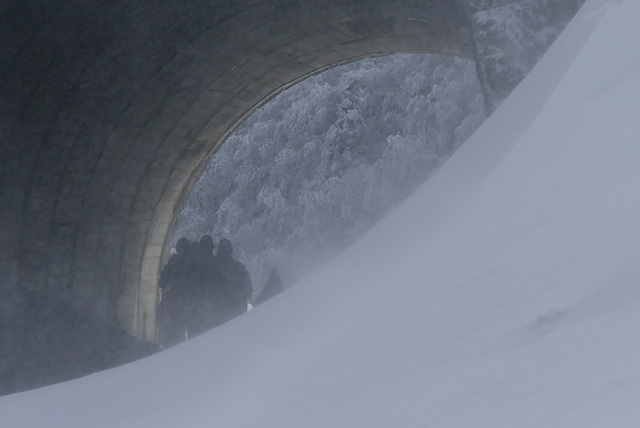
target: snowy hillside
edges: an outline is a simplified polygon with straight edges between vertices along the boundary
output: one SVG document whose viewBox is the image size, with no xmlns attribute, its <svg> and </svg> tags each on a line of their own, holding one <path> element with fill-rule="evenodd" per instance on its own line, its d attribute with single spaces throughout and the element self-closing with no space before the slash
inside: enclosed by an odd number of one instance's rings
<svg viewBox="0 0 640 428">
<path fill-rule="evenodd" d="M 478 131 L 405 203 L 324 268 L 262 306 L 208 334 L 136 363 L 63 384 L 0 398 L 0 421 L 3 427 L 91 428 L 238 427 L 316 428 L 337 427 L 582 427 L 635 427 L 640 419 L 640 380 L 638 330 L 640 323 L 640 201 L 637 184 L 640 179 L 640 28 L 640 3 L 636 0 L 589 0 L 533 71 Z"/>
</svg>

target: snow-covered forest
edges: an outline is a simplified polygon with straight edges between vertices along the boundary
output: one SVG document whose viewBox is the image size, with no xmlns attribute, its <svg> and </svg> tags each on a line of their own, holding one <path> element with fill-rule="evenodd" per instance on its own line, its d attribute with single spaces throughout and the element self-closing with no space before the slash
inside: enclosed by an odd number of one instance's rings
<svg viewBox="0 0 640 428">
<path fill-rule="evenodd" d="M 465 0 L 471 18 L 477 54 L 478 68 L 484 87 L 488 109 L 493 111 L 526 75 L 564 28 L 585 0 Z"/>
<path fill-rule="evenodd" d="M 285 92 L 257 111 L 233 134 L 216 154 L 191 196 L 177 229 L 176 236 L 197 239 L 204 233 L 227 237 L 235 244 L 237 256 L 246 263 L 255 278 L 255 285 L 262 284 L 271 266 L 278 267 L 286 280 L 298 277 L 358 237 L 427 177 L 430 171 L 437 166 L 475 130 L 484 118 L 483 103 L 474 64 L 468 61 L 432 55 L 398 55 L 393 57 L 369 59 L 333 69 L 305 81 Z"/>
<path fill-rule="evenodd" d="M 191 195 L 176 229 L 174 243 L 180 236 L 195 239 L 206 233 L 218 238 L 227 237 L 235 244 L 235 255 L 247 265 L 254 279 L 254 288 L 259 292 L 271 267 L 278 267 L 286 284 L 296 280 L 355 240 L 427 178 L 479 125 L 527 73 L 573 15 L 583 0 L 468 0 L 468 7 L 472 20 L 479 63 L 438 55 L 398 55 L 364 60 L 330 70 L 294 86 L 258 110 L 232 134 L 213 158 Z"/>
</svg>

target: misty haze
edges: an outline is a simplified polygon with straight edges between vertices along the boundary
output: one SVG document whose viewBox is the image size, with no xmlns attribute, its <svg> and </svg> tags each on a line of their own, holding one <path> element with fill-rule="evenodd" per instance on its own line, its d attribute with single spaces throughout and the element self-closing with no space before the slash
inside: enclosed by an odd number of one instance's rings
<svg viewBox="0 0 640 428">
<path fill-rule="evenodd" d="M 638 421 L 638 362 L 640 205 L 635 184 L 639 179 L 640 3 L 631 0 L 496 0 L 459 2 L 398 0 L 366 3 L 358 1 L 297 2 L 226 0 L 163 4 L 167 9 L 138 2 L 67 7 L 24 2 L 0 6 L 0 34 L 8 47 L 0 53 L 0 134 L 3 146 L 0 315 L 0 426 L 37 428 L 302 427 L 631 427 Z M 215 267 L 181 277 L 242 283 L 242 291 L 222 303 L 195 292 L 171 338 L 164 347 L 159 322 L 166 315 L 160 297 L 181 279 L 180 254 L 194 263 L 215 260 Z M 412 49 L 428 39 L 431 50 Z"/>
</svg>

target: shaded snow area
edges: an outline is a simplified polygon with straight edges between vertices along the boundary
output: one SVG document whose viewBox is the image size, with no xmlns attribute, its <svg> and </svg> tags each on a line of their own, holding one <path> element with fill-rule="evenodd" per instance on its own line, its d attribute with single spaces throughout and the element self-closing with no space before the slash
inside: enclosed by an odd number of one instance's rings
<svg viewBox="0 0 640 428">
<path fill-rule="evenodd" d="M 479 130 L 412 196 L 344 252 L 315 273 L 253 311 L 191 341 L 135 363 L 62 384 L 0 398 L 0 416 L 3 427 L 91 428 L 258 427 L 290 428 L 363 427 L 582 427 L 635 427 L 640 419 L 640 346 L 638 340 L 640 321 L 640 200 L 638 193 L 640 154 L 640 3 L 636 0 L 589 0 L 530 74 Z"/>
</svg>

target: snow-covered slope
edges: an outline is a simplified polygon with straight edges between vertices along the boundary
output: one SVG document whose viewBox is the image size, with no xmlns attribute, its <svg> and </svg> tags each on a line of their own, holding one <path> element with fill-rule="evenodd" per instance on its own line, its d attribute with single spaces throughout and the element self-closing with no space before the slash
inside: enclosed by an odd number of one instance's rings
<svg viewBox="0 0 640 428">
<path fill-rule="evenodd" d="M 0 422 L 3 427 L 91 428 L 110 427 L 368 427 L 634 427 L 640 420 L 640 346 L 638 341 L 640 321 L 640 119 L 640 3 L 636 0 L 589 0 L 529 76 L 477 133 L 412 197 L 354 245 L 314 275 L 264 305 L 214 331 L 148 359 L 82 379 L 0 399 Z"/>
</svg>

